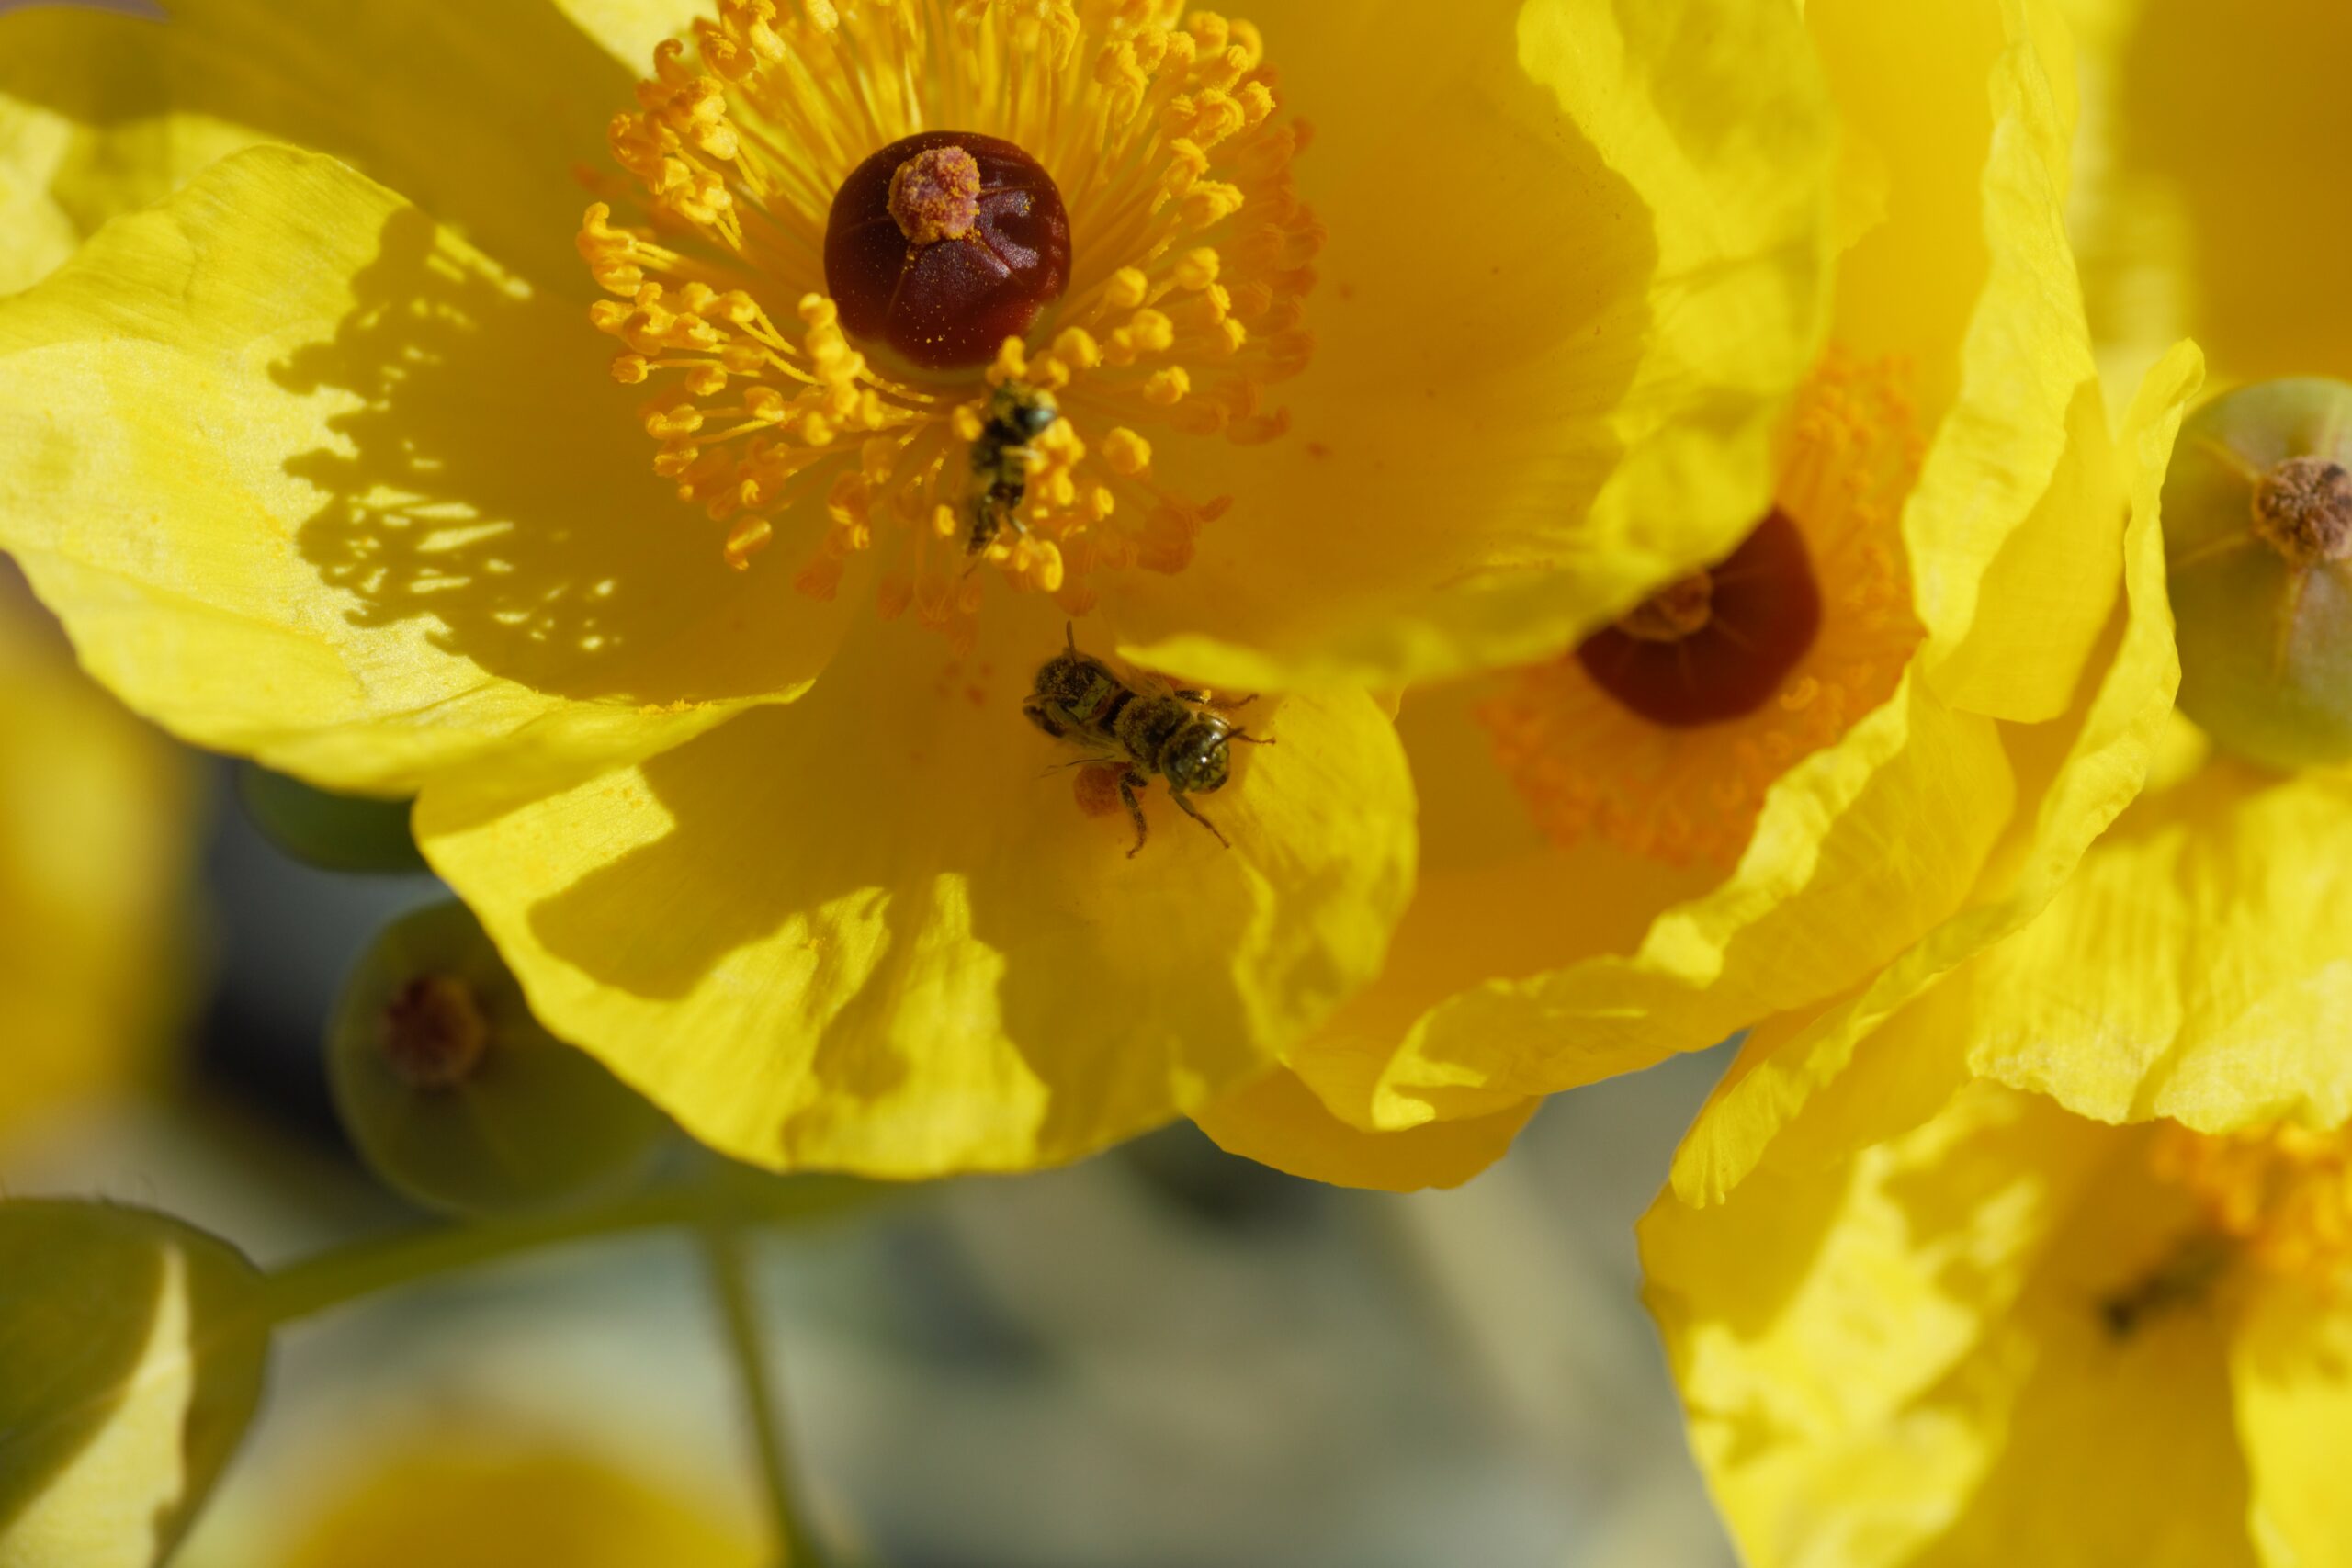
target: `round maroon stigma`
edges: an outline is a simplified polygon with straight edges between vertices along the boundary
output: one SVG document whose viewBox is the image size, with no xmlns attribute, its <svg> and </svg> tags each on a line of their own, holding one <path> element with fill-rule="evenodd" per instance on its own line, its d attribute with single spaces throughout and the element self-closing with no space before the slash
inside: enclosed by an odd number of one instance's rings
<svg viewBox="0 0 2352 1568">
<path fill-rule="evenodd" d="M 1063 295 L 1070 268 L 1069 226 L 1058 190 L 1042 165 L 1012 142 L 974 133 L 940 131 L 907 137 L 872 154 L 842 182 L 831 209 L 825 243 L 825 276 L 843 328 L 854 338 L 886 344 L 914 366 L 933 370 L 979 366 L 994 359 L 1004 338 L 1024 336 L 1043 309 Z"/>
<path fill-rule="evenodd" d="M 1576 656 L 1591 679 L 1623 705 L 1663 727 L 1691 728 L 1746 716 L 1769 702 L 1815 640 L 1820 626 L 1821 599 L 1804 540 L 1792 520 L 1777 508 L 1719 565 L 1677 581 L 1578 646 Z"/>
</svg>

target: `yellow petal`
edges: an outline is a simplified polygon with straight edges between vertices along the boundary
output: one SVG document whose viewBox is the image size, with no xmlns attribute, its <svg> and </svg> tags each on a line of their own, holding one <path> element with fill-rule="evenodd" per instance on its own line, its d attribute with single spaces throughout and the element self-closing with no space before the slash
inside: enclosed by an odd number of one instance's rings
<svg viewBox="0 0 2352 1568">
<path fill-rule="evenodd" d="M 267 1327 L 257 1307 L 259 1275 L 225 1244 L 156 1213 L 102 1205 L 17 1201 L 0 1202 L 0 1568 L 146 1568 L 167 1558 L 233 1450 L 259 1397 Z"/>
<path fill-rule="evenodd" d="M 2102 1308 L 2177 1243 L 2186 1201 L 2152 1182 L 2135 1137 L 2071 1117 L 2047 1102 L 1983 1086 L 1920 1131 L 1835 1169 L 1765 1168 L 1722 1205 L 1701 1211 L 1664 1198 L 1641 1226 L 1649 1299 L 1691 1418 L 1693 1447 L 1745 1558 L 1756 1567 L 1910 1568 L 2014 1561 L 2022 1542 L 2035 1563 L 2248 1565 L 2245 1467 L 2231 1427 L 2221 1319 L 2191 1303 L 2153 1312 L 2119 1336 Z"/>
<path fill-rule="evenodd" d="M 1847 1131 L 1820 1134 L 1825 1158 L 1891 1132 L 1887 1115 L 1930 1109 L 1959 1079 L 1951 1054 L 1960 1042 L 1978 1043 L 1974 976 L 1993 958 L 1951 973 L 1996 943 L 2041 942 L 2042 927 L 2079 894 L 2064 888 L 2095 840 L 2130 805 L 2147 775 L 2168 716 L 2178 673 L 2164 587 L 2158 491 L 2183 409 L 2199 383 L 2200 365 L 2193 350 L 2183 349 L 2152 372 L 2125 423 L 2120 445 L 2132 497 L 2132 520 L 2126 534 L 2126 613 L 2099 682 L 2054 724 L 2013 731 L 2009 743 L 2033 807 L 2014 823 L 1975 897 L 1898 961 L 1832 1007 L 1759 1032 L 1746 1072 L 1736 1075 L 1678 1158 L 1674 1177 L 1677 1192 L 1696 1202 L 1717 1199 L 1753 1168 L 1767 1145 L 1803 1119 L 1815 1097 L 1836 1089 L 1820 1115 Z"/>
<path fill-rule="evenodd" d="M 268 1561 L 290 1568 L 505 1568 L 524 1563 L 578 1568 L 756 1568 L 768 1555 L 763 1544 L 714 1509 L 699 1508 L 583 1452 L 487 1438 L 473 1430 L 435 1432 L 430 1447 L 399 1455 L 322 1512 L 285 1555 Z M 251 1557 L 233 1568 L 254 1568 Z"/>
<path fill-rule="evenodd" d="M 195 782 L 186 758 L 85 680 L 23 605 L 0 609 L 0 1039 L 7 1040 L 6 1070 L 0 1072 L 0 1141 L 35 1125 L 64 1102 L 130 1088 L 158 1066 L 163 1032 L 185 997 L 187 908 L 195 843 Z"/>
<path fill-rule="evenodd" d="M 1280 1068 L 1195 1113 L 1196 1123 L 1222 1148 L 1298 1177 L 1339 1185 L 1398 1192 L 1459 1186 L 1503 1156 L 1539 1103 L 1533 1100 L 1486 1117 L 1432 1122 L 1397 1133 L 1369 1133 L 1342 1122 L 1295 1073 Z"/>
<path fill-rule="evenodd" d="M 49 182 L 66 154 L 72 129 L 62 118 L 0 96 L 0 295 L 18 291 L 41 278 L 68 257 L 82 237 L 68 214 L 49 193 Z"/>
<path fill-rule="evenodd" d="M 1317 131 L 1298 168 L 1303 192 L 1330 231 L 1310 317 L 1317 354 L 1306 373 L 1273 389 L 1294 417 L 1289 437 L 1267 446 L 1178 454 L 1188 492 L 1235 495 L 1242 510 L 1203 536 L 1200 558 L 1179 579 L 1122 585 L 1115 615 L 1136 656 L 1246 690 L 1321 677 L 1389 682 L 1549 653 L 1668 578 L 1728 552 L 1770 496 L 1768 429 L 1818 347 L 1832 149 L 1818 79 L 1791 6 L 1702 7 L 1685 0 L 1623 6 L 1594 0 L 1473 0 L 1433 27 L 1422 10 L 1276 0 L 1247 8 L 1282 64 L 1285 97 Z"/>
<path fill-rule="evenodd" d="M 574 304 L 542 298 L 396 197 L 327 158 L 258 148 L 215 166 L 163 207 L 111 226 L 49 282 L 0 303 L 0 536 L 74 634 L 86 666 L 133 706 L 198 744 L 247 754 L 329 788 L 404 794 L 438 770 L 494 753 L 507 768 L 560 769 L 579 759 L 647 755 L 752 703 L 790 697 L 820 668 L 844 610 L 811 604 L 780 574 L 727 574 L 710 547 L 672 526 L 676 503 L 641 462 L 639 431 Z"/>
<path fill-rule="evenodd" d="M 668 38 L 684 36 L 695 20 L 711 14 L 709 0 L 553 0 L 553 6 L 604 48 L 634 76 L 650 71 L 656 47 Z"/>
<path fill-rule="evenodd" d="M 2233 1341 L 2232 1375 L 2237 1422 L 2254 1483 L 2252 1528 L 2267 1568 L 2292 1568 L 2352 1561 L 2352 1517 L 2344 1506 L 2341 1458 L 2352 1441 L 2352 1315 L 2339 1298 L 2283 1283 L 2256 1293 Z"/>
<path fill-rule="evenodd" d="M 2218 379 L 2233 382 L 2293 375 L 2352 376 L 2352 313 L 2344 310 L 2341 256 L 2352 243 L 2352 211 L 2314 190 L 2314 172 L 2352 137 L 2352 111 L 2334 64 L 2352 51 L 2352 10 L 2326 0 L 2277 0 L 2258 6 L 2208 6 L 2187 0 L 2067 0 L 2082 37 L 2089 116 L 2084 166 L 2090 171 L 2080 226 L 2085 280 L 2099 336 L 2122 373 L 2132 373 L 2177 336 L 2192 335 L 2211 357 Z"/>
<path fill-rule="evenodd" d="M 583 301 L 594 294 L 571 243 L 588 198 L 571 174 L 576 163 L 603 168 L 605 124 L 628 101 L 635 77 L 545 0 L 474 6 L 440 0 L 365 0 L 288 6 L 270 0 L 173 0 L 169 21 L 43 6 L 0 17 L 0 92 L 74 127 L 66 157 L 51 179 L 55 199 L 85 234 L 111 217 L 157 201 L 206 162 L 255 141 L 290 143 L 333 153 L 390 186 L 541 290 Z"/>
<path fill-rule="evenodd" d="M 709 1144 L 752 1162 L 913 1177 L 952 1168 L 1012 1168 L 1069 1159 L 1192 1109 L 1246 1078 L 1374 974 L 1412 878 L 1411 789 L 1392 726 L 1367 697 L 1296 697 L 1244 713 L 1276 745 L 1247 748 L 1236 780 L 1198 806 L 1233 842 L 1230 852 L 1175 811 L 1159 784 L 1146 791 L 1149 840 L 1133 859 L 1125 813 L 1081 820 L 1066 763 L 1088 755 L 1035 732 L 1020 713 L 1031 672 L 1064 636 L 1049 607 L 1031 602 L 985 618 L 980 647 L 962 661 L 921 626 L 867 623 L 809 695 L 789 707 L 754 712 L 675 751 L 544 799 L 504 797 L 487 775 L 426 788 L 415 818 L 429 859 L 481 914 L 548 1026 L 600 1057 Z"/>
</svg>

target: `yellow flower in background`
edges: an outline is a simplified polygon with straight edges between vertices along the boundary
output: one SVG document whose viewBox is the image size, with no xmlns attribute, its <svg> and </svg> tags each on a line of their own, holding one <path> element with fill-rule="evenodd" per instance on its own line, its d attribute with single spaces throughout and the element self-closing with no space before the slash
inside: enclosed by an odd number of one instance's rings
<svg viewBox="0 0 2352 1568">
<path fill-rule="evenodd" d="M 2215 1138 L 2170 1123 L 2120 1128 L 2075 1116 L 2043 1098 L 1978 1083 L 1923 1126 L 1845 1163 L 1775 1162 L 1712 1209 L 1664 1198 L 1641 1227 L 1649 1295 L 1691 1419 L 1693 1449 L 1747 1562 L 1847 1568 L 2030 1560 L 2036 1564 L 2310 1565 L 2352 1559 L 2352 1524 L 2342 1506 L 2341 1456 L 2352 1433 L 2352 1142 L 2282 1126 Z"/>
<path fill-rule="evenodd" d="M 1771 1064 L 1747 1054 L 1682 1153 L 1675 1180 L 1685 1197 L 1704 1197 L 1785 1136 L 1791 1157 L 1818 1163 L 1897 1134 L 1974 1077 L 2050 1095 L 2078 1114 L 2118 1123 L 2168 1117 L 2213 1134 L 2288 1122 L 2330 1130 L 2352 1119 L 2352 1066 L 2340 1044 L 2352 1030 L 2352 781 L 2340 763 L 2275 768 L 2234 757 L 2177 713 L 2170 718 L 2146 792 L 2098 842 L 2044 914 L 1901 1005 L 1882 1009 L 1826 1047 Z M 2352 376 L 2352 340 L 2335 274 L 2320 257 L 2336 246 L 2343 219 L 2303 191 L 2312 149 L 2337 144 L 2352 119 L 2319 62 L 2352 39 L 2352 16 L 2339 7 L 2274 1 L 2225 10 L 2151 1 L 2076 5 L 2089 110 L 2081 224 L 2089 308 L 2111 371 L 2130 372 L 2173 333 L 2194 333 L 2222 389 L 2278 376 Z M 2281 571 L 2247 502 L 2267 468 L 2313 425 L 2323 445 L 2352 395 L 2291 389 L 2193 412 L 2165 488 L 2172 602 L 2181 616 L 2182 705 L 2241 725 L 2248 694 L 2234 665 L 2266 623 L 2263 568 Z M 2297 660 L 2326 668 L 2327 621 L 2286 617 L 2308 635 Z M 2323 745 L 2322 714 L 2292 714 L 2286 728 Z"/>
<path fill-rule="evenodd" d="M 1422 876 L 1382 979 L 1284 1059 L 1288 1070 L 1231 1097 L 1201 1119 L 1226 1146 L 1309 1175 L 1390 1187 L 1459 1181 L 1501 1153 L 1539 1097 L 1710 1045 L 1748 1026 L 1747 1095 L 1770 1110 L 1802 1093 L 1799 1078 L 1960 961 L 2033 918 L 2142 784 L 2176 682 L 2155 519 L 2156 489 L 2197 366 L 2186 352 L 2156 367 L 2112 435 L 2062 219 L 2069 195 L 2072 96 L 2064 42 L 2046 6 L 1966 0 L 1899 9 L 1837 0 L 1805 7 L 1808 32 L 1842 118 L 1838 228 L 1847 242 L 1835 289 L 1831 346 L 1778 428 L 1776 491 L 1738 548 L 1665 587 L 1566 657 L 1516 672 L 1407 694 L 1399 721 L 1422 800 Z M 1753 1153 L 1724 1122 L 1724 1143 L 1686 1153 L 1686 1179 L 1728 1184 Z"/>
<path fill-rule="evenodd" d="M 1829 167 L 1826 121 L 1792 13 L 1483 0 L 1444 23 L 1283 0 L 1231 20 L 1155 0 L 338 6 L 193 0 L 164 25 L 43 10 L 0 18 L 12 195 L 82 232 L 194 178 L 0 310 L 0 528 L 100 678 L 171 728 L 334 789 L 419 795 L 427 857 L 483 917 L 545 1018 L 718 1147 L 751 1160 L 909 1175 L 1066 1159 L 1207 1102 L 1308 1031 L 1374 975 L 1413 881 L 1413 791 L 1374 686 L 1545 652 L 1737 542 L 1769 489 L 1770 421 L 1816 349 Z M 1023 694 L 1067 637 L 1138 688 L 1144 665 L 1261 701 L 1224 721 L 1264 739 L 1184 823 L 1158 763 L 1142 773 L 1146 844 L 1097 770 L 1023 719 Z M 1022 340 L 980 357 L 940 349 L 942 300 Z M 940 128 L 997 139 L 1051 169 L 1055 195 L 985 145 L 898 147 Z M 970 276 L 876 293 L 874 265 L 923 267 L 948 245 Z"/>
<path fill-rule="evenodd" d="M 452 1427 L 379 1448 L 356 1474 L 312 1498 L 277 1497 L 270 1508 L 223 1527 L 206 1526 L 184 1558 L 191 1568 L 508 1568 L 522 1562 L 539 1568 L 752 1568 L 768 1560 L 768 1546 L 741 1522 L 589 1452 L 523 1436 Z M 349 1471 L 355 1459 L 346 1453 L 335 1462 Z"/>
<path fill-rule="evenodd" d="M 184 996 L 196 807 L 194 780 L 184 756 L 85 679 L 17 583 L 0 584 L 0 1036 L 7 1041 L 0 1080 L 0 1144 L 38 1128 L 43 1118 L 78 1101 L 123 1091 L 161 1077 L 163 1039 Z"/>
</svg>

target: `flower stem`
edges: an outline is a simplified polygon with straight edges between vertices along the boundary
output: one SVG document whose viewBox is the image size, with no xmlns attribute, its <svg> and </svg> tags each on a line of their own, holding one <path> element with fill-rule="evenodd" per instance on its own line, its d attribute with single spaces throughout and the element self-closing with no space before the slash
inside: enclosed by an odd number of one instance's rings
<svg viewBox="0 0 2352 1568">
<path fill-rule="evenodd" d="M 749 1267 L 748 1237 L 741 1225 L 724 1221 L 707 1224 L 703 1231 L 704 1248 L 756 1441 L 766 1499 L 782 1556 L 780 1568 L 824 1568 L 823 1555 L 808 1531 L 794 1484 L 789 1437 L 778 1393 L 776 1368 Z"/>
<path fill-rule="evenodd" d="M 345 1246 L 278 1269 L 268 1280 L 262 1310 L 273 1325 L 304 1318 L 377 1293 L 498 1262 L 521 1254 L 650 1229 L 705 1224 L 723 1212 L 739 1224 L 785 1224 L 831 1213 L 859 1201 L 874 1190 L 856 1182 L 813 1179 L 780 1180 L 717 1165 L 695 1178 L 662 1185 L 602 1206 L 582 1210 L 514 1216 L 438 1227 Z"/>
</svg>

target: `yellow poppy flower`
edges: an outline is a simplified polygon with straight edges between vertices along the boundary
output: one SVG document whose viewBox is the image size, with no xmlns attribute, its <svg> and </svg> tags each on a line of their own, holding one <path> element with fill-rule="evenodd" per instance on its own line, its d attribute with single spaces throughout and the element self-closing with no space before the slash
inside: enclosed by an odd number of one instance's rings
<svg viewBox="0 0 2352 1568">
<path fill-rule="evenodd" d="M 1675 1179 L 1686 1197 L 1717 1190 L 1772 1139 L 1788 1134 L 1822 1159 L 1895 1134 L 1973 1077 L 2049 1094 L 2077 1113 L 2115 1122 L 2166 1116 L 2211 1134 L 2286 1122 L 2330 1129 L 2352 1118 L 2352 1072 L 2337 1044 L 2352 1023 L 2352 904 L 2342 868 L 2352 844 L 2352 780 L 2337 766 L 2281 772 L 2234 760 L 2175 715 L 2146 791 L 2095 847 L 2041 918 L 1951 971 L 1914 1001 L 1878 1011 L 1805 1053 L 1768 1064 L 1758 1042 L 1684 1149 Z M 2110 365 L 2128 370 L 2173 333 L 2193 333 L 2223 385 L 2284 375 L 2352 375 L 2352 337 L 2324 254 L 2338 242 L 2343 220 L 2327 203 L 2303 199 L 2313 164 L 2352 124 L 2322 64 L 2331 45 L 2352 44 L 2352 16 L 2340 7 L 2278 1 L 2222 10 L 2167 3 L 2078 3 L 2092 147 L 2083 222 L 2087 300 Z M 2220 450 L 2186 436 L 2174 477 L 2194 497 Z M 2199 561 L 2175 545 L 2175 586 L 2190 581 Z M 2186 517 L 2170 525 L 2182 538 L 2206 525 Z"/>
<path fill-rule="evenodd" d="M 2340 1458 L 2352 1429 L 2344 1369 L 2352 1334 L 2352 1142 L 2284 1127 L 2215 1138 L 2170 1123 L 2120 1128 L 2073 1115 L 2044 1098 L 1979 1082 L 1921 1127 L 1843 1164 L 1772 1159 L 1720 1205 L 1701 1210 L 1665 1197 L 1641 1226 L 1649 1296 L 1690 1416 L 1693 1449 L 1747 1562 L 1862 1567 L 2014 1561 L 2283 1568 L 2352 1559 L 2352 1517 L 2342 1507 Z"/>
<path fill-rule="evenodd" d="M 6 1072 L 0 1072 L 0 1143 L 27 1132 L 67 1104 L 130 1088 L 153 1076 L 161 1039 L 183 994 L 196 791 L 185 757 L 83 678 L 14 583 L 0 586 L 0 1035 L 8 1041 Z"/>
<path fill-rule="evenodd" d="M 402 1568 L 426 1562 L 440 1568 L 502 1568 L 525 1562 L 539 1568 L 756 1568 L 769 1554 L 758 1533 L 721 1511 L 680 1496 L 593 1453 L 525 1436 L 451 1427 L 429 1433 L 360 1457 L 365 1468 L 312 1499 L 275 1496 L 266 1511 L 251 1507 L 199 1529 L 184 1560 L 193 1568 Z M 335 1463 L 351 1470 L 355 1456 L 345 1454 Z"/>
<path fill-rule="evenodd" d="M 1750 1025 L 1750 1095 L 1787 1098 L 1790 1074 L 1842 1051 L 1875 1019 L 2039 910 L 2139 786 L 2175 686 L 2154 511 L 2157 483 L 2198 367 L 2188 352 L 2158 365 L 2112 437 L 2064 227 L 2072 118 L 2064 46 L 2046 6 L 1979 0 L 1890 8 L 1839 0 L 1806 6 L 1807 28 L 1842 118 L 1839 231 L 1849 239 L 1835 290 L 1832 347 L 1781 423 L 1775 498 L 1740 549 L 1666 588 L 1568 656 L 1501 679 L 1407 695 L 1400 722 L 1422 797 L 1422 877 L 1383 977 L 1285 1061 L 1290 1076 L 1250 1086 L 1201 1118 L 1226 1146 L 1306 1173 L 1385 1186 L 1458 1181 L 1500 1153 L 1538 1097 L 1706 1046 Z M 1730 1149 L 1694 1179 L 1730 1181 L 1745 1151 Z"/>
<path fill-rule="evenodd" d="M 1827 244 L 1828 125 L 1792 10 L 1481 0 L 1443 18 L 1274 0 L 1243 22 L 1156 0 L 752 0 L 311 6 L 187 0 L 166 26 L 45 9 L 0 17 L 0 90 L 51 138 L 47 197 L 77 228 L 172 186 L 201 152 L 250 141 L 0 309 L 0 531 L 104 681 L 171 728 L 334 789 L 418 795 L 423 847 L 501 942 L 540 1014 L 716 1145 L 750 1160 L 906 1175 L 1063 1160 L 1197 1106 L 1250 1076 L 1373 976 L 1413 880 L 1412 790 L 1392 728 L 1365 689 L 1552 648 L 1734 543 L 1767 488 L 1770 419 L 1815 352 Z M 1151 768 L 1040 775 L 1101 755 L 1037 732 L 1118 711 L 1108 687 L 1023 723 L 1023 694 L 1068 636 L 1126 687 L 1148 666 L 1262 703 L 1220 720 L 1203 701 L 1164 699 L 1217 756 L 1144 744 Z M 1264 739 L 1211 798 L 1223 727 Z M 1159 781 L 1178 761 L 1201 782 L 1201 831 Z"/>
</svg>

